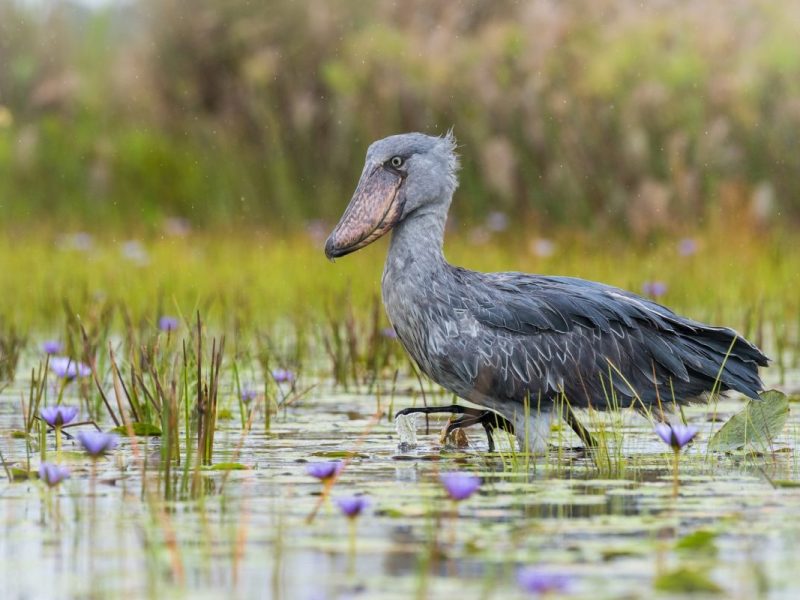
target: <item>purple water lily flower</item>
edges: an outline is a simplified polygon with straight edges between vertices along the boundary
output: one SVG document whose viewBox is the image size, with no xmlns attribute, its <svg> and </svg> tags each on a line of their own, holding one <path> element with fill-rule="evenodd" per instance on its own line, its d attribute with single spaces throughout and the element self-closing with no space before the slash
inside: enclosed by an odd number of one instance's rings
<svg viewBox="0 0 800 600">
<path fill-rule="evenodd" d="M 50 488 L 54 487 L 70 476 L 70 470 L 66 467 L 51 463 L 44 462 L 40 465 L 38 473 L 40 480 L 46 483 Z"/>
<path fill-rule="evenodd" d="M 537 238 L 532 240 L 529 246 L 531 252 L 536 256 L 542 258 L 546 258 L 552 256 L 556 249 L 556 245 L 552 240 L 545 238 Z"/>
<path fill-rule="evenodd" d="M 660 438 L 667 444 L 671 446 L 676 453 L 689 443 L 697 435 L 698 431 L 696 427 L 679 424 L 674 425 L 665 423 L 659 423 L 655 425 L 655 431 Z"/>
<path fill-rule="evenodd" d="M 642 289 L 643 293 L 648 296 L 655 298 L 658 298 L 664 295 L 667 291 L 667 286 L 665 282 L 659 281 L 648 281 L 643 284 Z"/>
<path fill-rule="evenodd" d="M 248 404 L 252 401 L 258 397 L 258 392 L 255 388 L 246 387 L 241 390 L 240 394 L 240 398 L 243 403 Z"/>
<path fill-rule="evenodd" d="M 305 471 L 311 476 L 321 480 L 326 481 L 332 478 L 340 472 L 343 467 L 343 463 L 340 461 L 328 461 L 324 462 L 316 462 L 308 464 Z"/>
<path fill-rule="evenodd" d="M 336 503 L 339 507 L 343 514 L 349 518 L 353 519 L 359 516 L 370 504 L 369 500 L 364 496 L 352 496 L 348 497 L 341 497 L 336 499 Z"/>
<path fill-rule="evenodd" d="M 272 370 L 271 374 L 276 383 L 280 383 L 291 382 L 295 380 L 295 375 L 291 370 L 281 368 L 277 368 Z"/>
<path fill-rule="evenodd" d="M 171 332 L 177 330 L 179 326 L 179 321 L 177 318 L 170 316 L 161 316 L 158 321 L 158 329 L 165 332 Z"/>
<path fill-rule="evenodd" d="M 505 231 L 509 225 L 509 219 L 506 213 L 499 211 L 493 211 L 488 214 L 486 218 L 486 227 L 488 230 L 496 233 Z"/>
<path fill-rule="evenodd" d="M 441 482 L 450 498 L 455 501 L 460 501 L 468 498 L 479 489 L 482 480 L 477 476 L 464 472 L 448 472 L 446 473 L 441 473 L 439 477 Z"/>
<path fill-rule="evenodd" d="M 554 592 L 563 592 L 569 587 L 571 580 L 567 575 L 560 573 L 554 573 L 545 571 L 537 567 L 525 567 L 518 572 L 517 579 L 519 585 L 526 591 L 532 594 L 546 594 Z"/>
<path fill-rule="evenodd" d="M 60 353 L 63 349 L 63 345 L 60 341 L 54 340 L 48 340 L 42 343 L 41 349 L 44 353 L 48 355 L 54 355 Z"/>
<path fill-rule="evenodd" d="M 77 377 L 88 377 L 92 372 L 91 368 L 85 364 L 66 357 L 55 357 L 50 360 L 50 367 L 55 374 L 62 379 L 71 380 Z"/>
<path fill-rule="evenodd" d="M 129 240 L 122 243 L 121 248 L 122 256 L 126 259 L 141 266 L 145 266 L 149 261 L 149 255 L 144 245 L 137 240 Z"/>
<path fill-rule="evenodd" d="M 118 436 L 114 434 L 94 431 L 82 431 L 77 434 L 77 437 L 84 449 L 91 457 L 96 458 L 103 455 L 112 450 L 118 445 Z"/>
<path fill-rule="evenodd" d="M 59 405 L 44 408 L 40 410 L 40 416 L 46 423 L 52 427 L 60 427 L 69 423 L 75 419 L 78 414 L 79 410 L 77 407 L 71 406 Z"/>
<path fill-rule="evenodd" d="M 698 244 L 696 240 L 692 238 L 684 238 L 679 241 L 677 250 L 679 254 L 684 257 L 693 255 L 697 252 L 698 248 Z"/>
<path fill-rule="evenodd" d="M 391 339 L 397 339 L 397 334 L 396 330 L 392 327 L 386 327 L 381 330 L 381 334 L 384 338 Z"/>
</svg>

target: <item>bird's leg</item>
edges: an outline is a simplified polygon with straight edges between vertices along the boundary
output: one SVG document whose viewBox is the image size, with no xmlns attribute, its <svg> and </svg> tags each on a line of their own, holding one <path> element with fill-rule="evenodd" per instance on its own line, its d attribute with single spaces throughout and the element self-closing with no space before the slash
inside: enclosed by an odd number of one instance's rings
<svg viewBox="0 0 800 600">
<path fill-rule="evenodd" d="M 567 406 L 565 411 L 564 418 L 576 434 L 581 440 L 587 449 L 592 449 L 597 448 L 598 444 L 597 440 L 592 435 L 580 422 L 576 417 L 571 407 Z"/>
</svg>

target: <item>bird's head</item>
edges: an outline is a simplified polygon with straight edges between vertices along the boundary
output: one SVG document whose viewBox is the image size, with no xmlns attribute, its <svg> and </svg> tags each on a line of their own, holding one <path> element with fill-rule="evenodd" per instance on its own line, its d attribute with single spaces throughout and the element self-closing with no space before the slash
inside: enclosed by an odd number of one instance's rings
<svg viewBox="0 0 800 600">
<path fill-rule="evenodd" d="M 343 215 L 326 242 L 325 253 L 328 258 L 340 257 L 366 246 L 387 233 L 399 223 L 420 209 L 435 207 L 446 211 L 457 183 L 458 160 L 455 151 L 456 143 L 451 131 L 441 138 L 418 133 L 411 133 L 391 136 L 375 142 L 368 149 L 364 168 L 353 196 Z"/>
</svg>

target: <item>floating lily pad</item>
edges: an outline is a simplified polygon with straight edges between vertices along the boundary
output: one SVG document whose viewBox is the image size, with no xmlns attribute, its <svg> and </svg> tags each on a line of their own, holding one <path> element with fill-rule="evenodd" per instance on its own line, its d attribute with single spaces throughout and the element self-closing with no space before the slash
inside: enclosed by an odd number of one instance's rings
<svg viewBox="0 0 800 600">
<path fill-rule="evenodd" d="M 52 461 L 59 458 L 61 462 L 70 463 L 85 463 L 89 457 L 84 451 L 80 451 L 65 450 L 61 452 L 60 457 L 55 452 L 48 452 L 48 460 Z"/>
<path fill-rule="evenodd" d="M 675 570 L 663 574 L 657 577 L 654 582 L 655 589 L 666 592 L 675 593 L 700 593 L 719 594 L 723 592 L 721 588 L 704 574 L 692 569 L 686 567 L 682 567 Z"/>
<path fill-rule="evenodd" d="M 135 436 L 148 436 L 157 437 L 162 435 L 161 431 L 155 424 L 135 422 L 131 424 L 131 427 Z M 121 425 L 110 430 L 120 435 L 127 436 L 128 434 L 128 427 L 124 425 Z"/>
<path fill-rule="evenodd" d="M 248 470 L 251 468 L 241 463 L 229 462 L 227 463 L 219 463 L 209 467 L 210 470 L 219 471 L 244 470 Z"/>
<path fill-rule="evenodd" d="M 31 479 L 38 479 L 38 473 L 35 471 L 28 471 L 24 469 L 16 467 L 11 467 L 9 471 L 12 481 L 23 481 Z"/>
<path fill-rule="evenodd" d="M 781 488 L 800 488 L 800 481 L 794 480 L 772 480 L 772 484 L 776 487 Z"/>
<path fill-rule="evenodd" d="M 702 554 L 713 556 L 717 554 L 718 550 L 715 542 L 717 534 L 708 530 L 698 530 L 679 539 L 675 546 L 676 550 L 687 553 Z"/>
<path fill-rule="evenodd" d="M 15 430 L 11 432 L 11 437 L 14 439 L 25 439 L 29 436 L 28 435 L 25 431 L 21 430 Z"/>
<path fill-rule="evenodd" d="M 789 416 L 788 400 L 784 394 L 775 390 L 770 390 L 761 394 L 761 400 L 750 400 L 743 410 L 735 415 L 716 432 L 709 441 L 708 448 L 712 451 L 732 451 L 749 446 L 759 449 L 767 449 L 781 432 Z"/>
<path fill-rule="evenodd" d="M 370 458 L 366 454 L 348 451 L 333 450 L 335 451 L 319 451 L 311 453 L 312 456 L 331 458 Z"/>
</svg>

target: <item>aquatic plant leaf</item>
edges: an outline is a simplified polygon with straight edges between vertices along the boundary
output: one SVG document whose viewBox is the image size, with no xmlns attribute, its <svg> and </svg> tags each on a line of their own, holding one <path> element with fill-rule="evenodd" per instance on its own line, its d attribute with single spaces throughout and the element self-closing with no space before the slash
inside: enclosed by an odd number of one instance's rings
<svg viewBox="0 0 800 600">
<path fill-rule="evenodd" d="M 157 437 L 162 435 L 161 430 L 155 425 L 149 423 L 133 422 L 131 427 L 135 436 L 150 436 Z M 125 425 L 121 425 L 110 430 L 112 432 L 120 435 L 127 436 L 128 434 L 128 429 Z"/>
<path fill-rule="evenodd" d="M 220 420 L 230 420 L 234 418 L 231 410 L 226 408 L 227 409 L 222 409 L 218 410 L 217 415 L 217 419 Z"/>
<path fill-rule="evenodd" d="M 214 465 L 210 467 L 210 470 L 219 471 L 244 470 L 249 470 L 249 467 L 241 463 L 227 462 L 229 463 L 219 463 Z"/>
<path fill-rule="evenodd" d="M 11 438 L 14 439 L 25 439 L 29 436 L 28 435 L 25 431 L 21 430 L 13 430 L 11 433 Z"/>
<path fill-rule="evenodd" d="M 334 458 L 346 459 L 355 458 L 369 458 L 369 455 L 355 452 L 351 451 L 339 450 L 334 450 L 332 451 L 320 451 L 312 452 L 311 456 L 319 457 Z"/>
<path fill-rule="evenodd" d="M 761 449 L 768 449 L 774 440 L 782 431 L 789 415 L 789 409 L 787 397 L 781 392 L 774 390 L 769 390 L 760 394 L 760 400 L 750 400 L 742 411 L 736 414 L 719 429 L 711 438 L 707 448 L 712 451 L 732 451 L 749 446 Z"/>
<path fill-rule="evenodd" d="M 85 452 L 79 451 L 66 450 L 61 452 L 60 459 L 62 463 L 74 463 L 81 464 L 86 462 L 87 458 Z"/>
<path fill-rule="evenodd" d="M 38 472 L 34 471 L 28 471 L 24 469 L 16 467 L 10 467 L 9 472 L 12 481 L 23 481 L 31 479 L 38 478 Z"/>
<path fill-rule="evenodd" d="M 661 591 L 675 593 L 701 593 L 718 594 L 724 592 L 720 587 L 706 576 L 698 571 L 686 567 L 682 567 L 663 574 L 657 577 L 654 582 L 654 589 Z"/>
<path fill-rule="evenodd" d="M 715 532 L 700 529 L 685 536 L 678 540 L 675 546 L 676 550 L 686 553 L 699 554 L 703 554 L 711 556 L 715 556 L 719 552 L 715 542 L 717 535 Z"/>
</svg>

